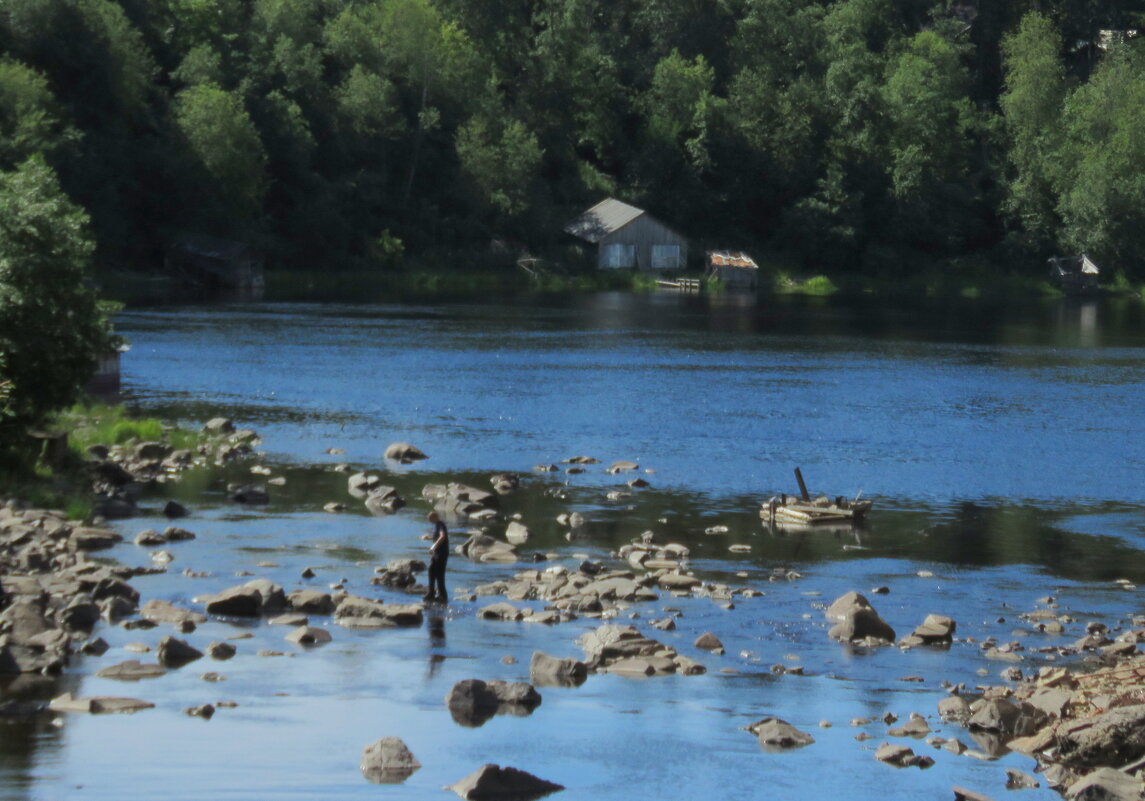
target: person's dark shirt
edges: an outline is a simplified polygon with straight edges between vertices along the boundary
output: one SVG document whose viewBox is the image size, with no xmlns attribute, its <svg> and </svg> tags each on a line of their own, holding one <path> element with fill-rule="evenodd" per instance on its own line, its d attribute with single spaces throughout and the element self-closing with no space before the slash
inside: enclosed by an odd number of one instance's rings
<svg viewBox="0 0 1145 801">
<path fill-rule="evenodd" d="M 435 523 L 432 537 L 431 556 L 437 558 L 448 555 L 449 545 L 448 531 L 444 522 L 440 521 Z M 440 542 L 438 541 L 440 536 Z"/>
</svg>

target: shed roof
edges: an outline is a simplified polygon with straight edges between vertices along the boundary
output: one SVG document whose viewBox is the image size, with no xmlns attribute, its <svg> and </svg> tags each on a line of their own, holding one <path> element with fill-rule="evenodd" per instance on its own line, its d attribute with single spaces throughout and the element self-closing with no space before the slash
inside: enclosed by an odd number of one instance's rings
<svg viewBox="0 0 1145 801">
<path fill-rule="evenodd" d="M 720 251 L 710 251 L 708 254 L 709 260 L 709 264 L 714 267 L 730 267 L 750 269 L 758 269 L 758 266 L 752 258 L 747 254 L 742 252 Z"/>
<path fill-rule="evenodd" d="M 566 226 L 564 230 L 568 233 L 595 244 L 608 235 L 622 228 L 646 212 L 611 197 L 596 204 Z"/>
</svg>

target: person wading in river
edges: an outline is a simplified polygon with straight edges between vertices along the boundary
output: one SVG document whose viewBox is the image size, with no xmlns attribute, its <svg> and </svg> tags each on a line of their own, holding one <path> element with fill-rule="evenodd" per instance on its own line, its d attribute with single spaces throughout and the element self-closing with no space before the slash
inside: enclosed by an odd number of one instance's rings
<svg viewBox="0 0 1145 801">
<path fill-rule="evenodd" d="M 427 520 L 433 524 L 432 541 L 429 550 L 431 557 L 428 573 L 429 591 L 424 595 L 424 600 L 446 603 L 448 598 L 444 579 L 449 549 L 449 540 L 447 528 L 436 512 L 430 512 L 427 516 Z"/>
</svg>

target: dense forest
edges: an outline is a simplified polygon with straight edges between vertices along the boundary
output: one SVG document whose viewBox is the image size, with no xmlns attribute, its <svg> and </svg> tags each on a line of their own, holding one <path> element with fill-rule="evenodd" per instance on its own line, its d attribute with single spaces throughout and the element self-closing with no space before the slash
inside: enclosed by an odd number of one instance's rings
<svg viewBox="0 0 1145 801">
<path fill-rule="evenodd" d="M 954 265 L 971 258 L 1040 272 L 1046 255 L 1087 251 L 1102 263 L 1140 276 L 1145 242 L 1145 35 L 1144 0 L 233 0 L 1 0 L 0 5 L 0 169 L 11 175 L 35 161 L 90 218 L 99 268 L 154 270 L 173 240 L 188 231 L 256 243 L 271 265 L 313 269 L 396 268 L 404 262 L 482 264 L 521 252 L 560 254 L 565 221 L 606 195 L 643 207 L 705 247 L 759 248 L 819 269 L 893 273 L 924 261 Z"/>
</svg>

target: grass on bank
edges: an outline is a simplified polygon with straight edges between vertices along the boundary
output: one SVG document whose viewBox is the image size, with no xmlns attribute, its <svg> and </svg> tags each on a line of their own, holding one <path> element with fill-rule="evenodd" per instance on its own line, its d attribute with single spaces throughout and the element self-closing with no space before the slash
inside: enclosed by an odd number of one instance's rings
<svg viewBox="0 0 1145 801">
<path fill-rule="evenodd" d="M 127 445 L 148 441 L 159 441 L 177 449 L 195 447 L 205 439 L 203 433 L 176 428 L 156 418 L 136 416 L 123 406 L 98 403 L 82 403 L 57 414 L 45 424 L 44 430 L 66 433 L 68 450 L 54 459 L 45 458 L 43 441 L 28 437 L 23 444 L 9 449 L 0 460 L 0 484 L 4 489 L 1 497 L 16 498 L 35 507 L 62 509 L 74 520 L 90 519 L 93 512 L 93 501 L 84 465 L 89 456 L 88 448 L 94 445 Z"/>
</svg>

